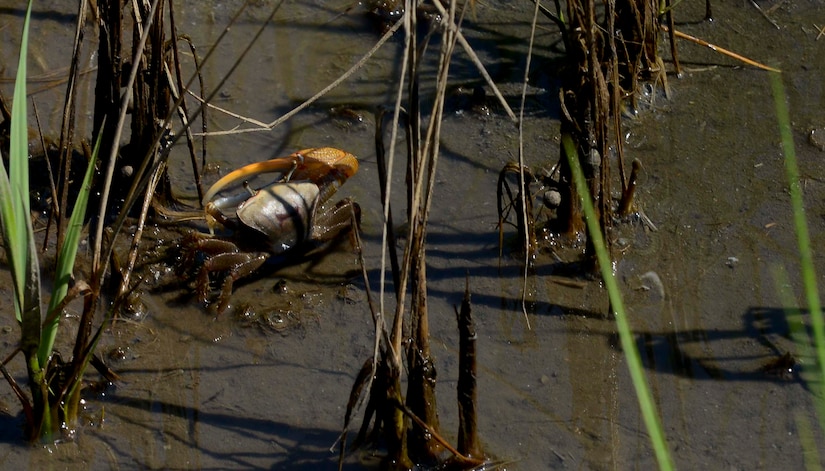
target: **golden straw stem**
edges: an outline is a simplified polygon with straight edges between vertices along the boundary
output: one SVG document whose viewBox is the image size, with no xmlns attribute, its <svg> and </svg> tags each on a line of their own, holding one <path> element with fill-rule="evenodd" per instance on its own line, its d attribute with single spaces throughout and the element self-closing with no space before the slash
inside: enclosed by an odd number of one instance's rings
<svg viewBox="0 0 825 471">
<path fill-rule="evenodd" d="M 674 29 L 673 33 L 677 37 L 688 40 L 695 43 L 709 48 L 714 51 L 722 54 L 763 70 L 781 73 L 781 70 L 765 65 L 747 58 L 743 56 L 723 48 L 703 40 Z M 668 32 L 668 28 L 662 25 L 661 27 L 663 31 Z"/>
</svg>

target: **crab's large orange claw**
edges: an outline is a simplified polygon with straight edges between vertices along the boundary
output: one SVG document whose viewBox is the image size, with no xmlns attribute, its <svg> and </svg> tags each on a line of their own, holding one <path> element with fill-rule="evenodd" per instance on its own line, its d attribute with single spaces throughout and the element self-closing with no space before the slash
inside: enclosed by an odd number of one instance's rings
<svg viewBox="0 0 825 471">
<path fill-rule="evenodd" d="M 346 180 L 357 172 L 358 162 L 355 156 L 347 152 L 334 148 L 320 148 L 306 149 L 292 154 L 298 159 L 299 163 L 292 175 L 292 180 L 308 180 L 316 184 L 320 191 L 319 197 L 322 202 L 328 200 Z"/>
<path fill-rule="evenodd" d="M 212 185 L 205 194 L 203 200 L 204 205 L 208 204 L 219 192 L 228 186 L 246 180 L 255 175 L 278 172 L 286 175 L 288 180 L 308 180 L 321 185 L 334 181 L 340 184 L 357 172 L 358 162 L 355 156 L 347 152 L 329 147 L 322 148 L 311 148 L 302 150 L 285 157 L 249 164 L 227 174 Z"/>
<path fill-rule="evenodd" d="M 328 147 L 307 149 L 297 152 L 290 157 L 298 159 L 298 164 L 291 179 L 298 180 L 309 180 L 318 183 L 331 176 L 341 184 L 356 173 L 359 165 L 357 159 L 354 155 L 339 149 Z"/>
</svg>

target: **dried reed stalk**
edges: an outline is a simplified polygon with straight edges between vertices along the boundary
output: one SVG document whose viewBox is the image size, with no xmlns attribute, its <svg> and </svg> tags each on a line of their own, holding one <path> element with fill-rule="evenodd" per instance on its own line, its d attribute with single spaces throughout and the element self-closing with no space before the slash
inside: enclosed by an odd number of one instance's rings
<svg viewBox="0 0 825 471">
<path fill-rule="evenodd" d="M 478 435 L 477 418 L 476 350 L 476 333 L 472 313 L 468 278 L 466 284 L 465 291 L 460 310 L 456 309 L 456 315 L 459 332 L 459 372 L 457 388 L 457 397 L 459 412 L 458 450 L 462 455 L 473 458 L 478 458 L 482 456 L 482 452 Z"/>
</svg>

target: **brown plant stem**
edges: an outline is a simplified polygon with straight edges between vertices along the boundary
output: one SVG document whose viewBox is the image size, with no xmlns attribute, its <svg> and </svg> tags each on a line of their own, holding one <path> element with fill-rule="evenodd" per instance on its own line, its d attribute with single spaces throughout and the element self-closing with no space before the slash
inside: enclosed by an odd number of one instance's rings
<svg viewBox="0 0 825 471">
<path fill-rule="evenodd" d="M 672 0 L 667 0 L 666 2 L 667 14 L 666 12 L 669 34 L 669 40 L 672 58 L 674 63 L 674 67 L 677 77 L 681 76 L 681 70 L 675 39 L 674 19 L 672 9 Z"/>
<path fill-rule="evenodd" d="M 627 216 L 632 211 L 636 187 L 637 185 L 638 173 L 641 169 L 641 162 L 637 159 L 633 160 L 630 178 L 626 189 L 623 193 L 619 208 L 619 216 Z"/>
<path fill-rule="evenodd" d="M 108 160 L 103 156 L 116 145 L 115 136 L 118 124 L 117 116 L 120 110 L 120 93 L 123 72 L 122 53 L 122 13 L 124 5 L 124 0 L 98 0 L 97 5 L 97 13 L 93 16 L 97 17 L 99 34 L 97 75 L 95 81 L 95 92 L 93 126 L 93 136 L 102 136 L 101 147 L 103 151 L 100 157 L 102 166 L 107 165 Z M 61 208 L 65 207 L 67 198 L 65 189 L 61 198 Z M 68 173 L 68 163 L 66 163 L 64 173 Z"/>
<path fill-rule="evenodd" d="M 383 375 L 385 381 L 383 391 L 385 395 L 376 418 L 376 429 L 379 428 L 379 420 L 384 420 L 384 437 L 387 443 L 388 455 L 385 467 L 393 469 L 411 469 L 413 465 L 409 457 L 407 439 L 407 431 L 408 423 L 405 419 L 403 409 L 396 406 L 404 403 L 400 387 L 400 371 L 394 368 L 389 359 L 382 359 L 378 375 Z"/>
<path fill-rule="evenodd" d="M 203 185 L 201 179 L 201 174 L 195 153 L 193 138 L 191 127 L 188 122 L 189 113 L 186 101 L 180 98 L 185 92 L 178 45 L 178 37 L 174 11 L 174 2 L 169 2 L 169 15 L 172 40 L 170 41 L 173 55 L 173 63 L 175 71 L 174 77 L 177 83 L 177 94 L 172 83 L 172 79 L 168 70 L 166 75 L 169 82 L 169 87 L 175 99 L 176 103 L 180 103 L 178 110 L 185 131 L 187 136 L 186 142 L 190 157 L 196 187 L 198 195 L 198 201 L 202 201 L 204 194 Z M 198 61 L 195 53 L 194 46 L 188 38 L 184 38 L 188 43 L 190 47 L 196 67 Z M 206 144 L 207 136 L 202 136 L 203 148 L 203 160 L 205 160 L 206 150 Z M 202 123 L 205 128 L 206 125 L 206 109 L 202 108 Z M 201 89 L 203 95 L 203 82 L 200 70 L 198 70 L 197 75 L 200 81 Z"/>
<path fill-rule="evenodd" d="M 426 266 L 424 259 L 423 235 L 416 235 L 414 252 L 418 253 L 413 266 L 412 287 L 411 325 L 413 339 L 407 352 L 408 372 L 407 404 L 413 413 L 428 425 L 430 430 L 440 430 L 435 389 L 436 385 L 436 373 L 435 364 L 430 352 L 426 283 Z M 420 428 L 413 428 L 409 434 L 410 447 L 418 461 L 437 463 L 442 449 L 438 442 L 430 439 L 431 434 Z"/>
<path fill-rule="evenodd" d="M 455 448 L 435 430 L 429 427 L 428 424 L 418 417 L 407 407 L 402 404 L 396 403 L 397 408 L 406 415 L 419 427 L 432 436 L 432 440 L 438 443 L 451 453 L 457 461 L 460 468 L 478 469 L 478 466 L 484 461 L 463 455 Z M 448 465 L 446 469 L 451 469 Z M 447 464 L 449 461 L 445 461 Z"/>
<path fill-rule="evenodd" d="M 86 18 L 86 13 L 88 8 L 87 1 L 83 0 L 78 3 L 78 17 L 76 25 L 74 44 L 64 104 L 59 147 L 60 162 L 63 162 L 64 182 L 59 204 L 55 203 L 58 208 L 66 209 L 69 190 L 69 182 L 72 177 L 69 173 L 71 165 L 73 147 L 72 140 L 74 134 L 75 120 L 76 84 L 80 70 L 79 65 L 81 45 L 83 41 Z M 63 243 L 63 238 L 69 218 L 68 211 L 62 213 L 57 211 L 57 246 L 61 247 Z M 47 164 L 49 164 L 48 150 L 43 146 Z"/>
<path fill-rule="evenodd" d="M 458 450 L 460 454 L 469 457 L 479 458 L 483 455 L 477 434 L 477 393 L 476 370 L 476 343 L 477 336 L 472 315 L 468 276 L 466 282 L 465 291 L 460 310 L 455 309 L 459 332 L 459 373 L 457 387 L 457 398 L 459 411 Z"/>
</svg>

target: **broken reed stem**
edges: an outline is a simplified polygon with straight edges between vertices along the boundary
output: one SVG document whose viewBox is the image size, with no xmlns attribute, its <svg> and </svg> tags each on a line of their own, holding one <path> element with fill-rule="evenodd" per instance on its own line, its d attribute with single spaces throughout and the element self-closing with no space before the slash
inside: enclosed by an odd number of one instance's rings
<svg viewBox="0 0 825 471">
<path fill-rule="evenodd" d="M 619 216 L 622 217 L 629 215 L 632 211 L 635 193 L 638 177 L 638 173 L 641 169 L 641 162 L 637 159 L 633 160 L 631 174 L 626 188 L 623 192 L 618 211 Z"/>
<path fill-rule="evenodd" d="M 482 454 L 477 431 L 477 393 L 476 370 L 476 342 L 477 336 L 472 315 L 468 276 L 466 280 L 465 291 L 460 310 L 455 309 L 459 332 L 459 373 L 457 385 L 457 399 L 459 411 L 458 451 L 461 455 L 471 457 L 480 458 Z"/>
</svg>

